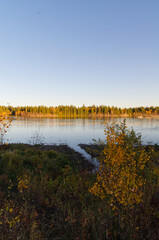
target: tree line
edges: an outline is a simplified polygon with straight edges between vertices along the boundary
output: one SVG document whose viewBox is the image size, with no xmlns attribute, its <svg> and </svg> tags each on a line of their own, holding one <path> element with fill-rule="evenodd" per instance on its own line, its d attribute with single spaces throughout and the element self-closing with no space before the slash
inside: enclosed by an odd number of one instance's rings
<svg viewBox="0 0 159 240">
<path fill-rule="evenodd" d="M 16 107 L 10 106 L 0 106 L 0 114 L 10 114 L 14 116 L 21 116 L 42 115 L 51 115 L 62 116 L 83 117 L 93 116 L 112 115 L 128 115 L 132 116 L 141 115 L 151 115 L 149 114 L 158 115 L 159 113 L 159 106 L 157 107 L 152 107 L 154 106 L 149 107 L 145 107 L 125 108 L 120 108 L 112 106 L 112 107 L 103 105 L 99 106 L 91 105 L 93 106 L 87 106 L 83 105 L 82 107 L 77 107 L 72 105 L 68 106 L 61 105 L 59 106 L 52 107 L 40 106 L 20 106 Z"/>
</svg>

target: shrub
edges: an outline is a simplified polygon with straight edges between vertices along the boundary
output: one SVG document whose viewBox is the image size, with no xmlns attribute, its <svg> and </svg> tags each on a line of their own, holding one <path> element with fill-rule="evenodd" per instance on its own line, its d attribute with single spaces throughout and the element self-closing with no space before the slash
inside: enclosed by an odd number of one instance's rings
<svg viewBox="0 0 159 240">
<path fill-rule="evenodd" d="M 2 115 L 0 115 L 0 145 L 4 144 L 4 137 L 7 132 L 7 130 L 10 126 L 11 124 L 11 120 L 8 116 Z"/>
<path fill-rule="evenodd" d="M 91 193 L 103 199 L 108 199 L 110 205 L 114 209 L 122 207 L 132 207 L 136 204 L 138 204 L 142 201 L 143 193 L 143 187 L 145 184 L 145 173 L 146 165 L 149 160 L 149 156 L 148 155 L 142 146 L 141 141 L 141 136 L 136 134 L 133 130 L 128 130 L 125 121 L 119 125 L 114 123 L 110 125 L 106 124 L 105 134 L 106 136 L 106 144 L 103 151 L 103 156 L 100 161 L 100 165 L 99 170 L 97 173 L 97 180 L 93 187 L 90 190 Z"/>
</svg>

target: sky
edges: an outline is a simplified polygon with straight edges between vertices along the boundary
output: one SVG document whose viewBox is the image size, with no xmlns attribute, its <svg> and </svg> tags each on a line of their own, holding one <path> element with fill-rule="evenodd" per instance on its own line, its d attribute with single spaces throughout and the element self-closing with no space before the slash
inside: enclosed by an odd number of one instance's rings
<svg viewBox="0 0 159 240">
<path fill-rule="evenodd" d="M 66 0 L 0 0 L 0 105 L 11 105 L 15 106 L 38 105 L 54 106 L 61 105 L 73 105 L 77 106 L 86 105 L 105 105 L 123 107 L 152 106 L 159 106 L 159 0 Z"/>
</svg>

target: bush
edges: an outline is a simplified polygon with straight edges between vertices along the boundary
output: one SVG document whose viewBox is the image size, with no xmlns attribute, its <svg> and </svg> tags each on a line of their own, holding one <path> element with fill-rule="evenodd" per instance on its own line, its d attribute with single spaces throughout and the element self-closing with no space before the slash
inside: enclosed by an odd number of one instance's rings
<svg viewBox="0 0 159 240">
<path fill-rule="evenodd" d="M 0 145 L 4 144 L 4 137 L 7 132 L 7 130 L 10 126 L 11 124 L 11 120 L 8 116 L 2 115 L 0 115 Z"/>
<path fill-rule="evenodd" d="M 110 206 L 117 209 L 120 205 L 132 207 L 135 204 L 139 204 L 142 200 L 143 193 L 142 190 L 145 183 L 145 173 L 146 165 L 149 160 L 149 156 L 142 147 L 141 142 L 141 137 L 136 135 L 133 130 L 129 131 L 126 126 L 125 121 L 119 125 L 118 124 L 106 125 L 106 131 L 105 129 L 106 139 L 106 145 L 103 152 L 103 157 L 100 162 L 100 166 L 99 171 L 97 174 L 97 181 L 93 187 L 90 191 L 94 194 L 98 196 L 103 199 L 109 196 Z"/>
<path fill-rule="evenodd" d="M 108 224 L 106 228 L 109 233 L 109 239 L 158 239 L 159 230 L 159 213 L 158 209 L 159 203 L 159 174 L 158 165 L 156 165 L 156 156 L 151 147 L 142 146 L 141 135 L 127 129 L 125 121 L 119 125 L 114 123 L 110 125 L 106 124 L 105 132 L 106 140 L 100 163 L 99 171 L 97 173 L 96 180 L 93 186 L 90 190 L 91 193 L 103 200 L 106 208 L 110 207 L 107 214 L 107 218 L 112 220 L 110 224 Z"/>
</svg>

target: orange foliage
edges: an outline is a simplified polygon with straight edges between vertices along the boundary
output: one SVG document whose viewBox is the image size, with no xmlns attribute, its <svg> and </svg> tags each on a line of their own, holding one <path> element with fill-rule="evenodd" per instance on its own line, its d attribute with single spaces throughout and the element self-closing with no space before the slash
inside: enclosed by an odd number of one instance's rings
<svg viewBox="0 0 159 240">
<path fill-rule="evenodd" d="M 142 200 L 143 192 L 143 187 L 145 183 L 144 173 L 146 164 L 149 160 L 149 156 L 148 155 L 143 148 L 141 144 L 141 136 L 135 134 L 133 130 L 129 131 L 126 126 L 125 121 L 119 125 L 114 123 L 111 125 L 106 124 L 105 134 L 106 136 L 106 144 L 103 151 L 103 156 L 100 162 L 100 167 L 97 173 L 97 180 L 93 187 L 90 190 L 91 193 L 101 198 L 101 199 L 108 198 L 110 204 L 114 209 L 120 206 L 127 206 L 131 207 L 135 204 L 139 204 Z"/>
<path fill-rule="evenodd" d="M 0 115 L 0 145 L 4 144 L 4 136 L 7 132 L 7 130 L 10 126 L 11 124 L 11 120 L 8 116 L 2 115 Z"/>
</svg>

